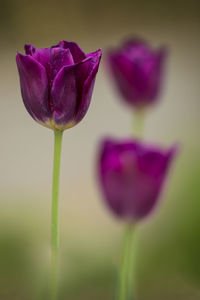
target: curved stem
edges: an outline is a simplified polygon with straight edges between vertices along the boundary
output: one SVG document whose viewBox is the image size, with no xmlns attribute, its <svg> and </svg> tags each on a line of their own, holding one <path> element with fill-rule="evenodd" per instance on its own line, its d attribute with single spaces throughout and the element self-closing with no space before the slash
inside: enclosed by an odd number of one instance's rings
<svg viewBox="0 0 200 300">
<path fill-rule="evenodd" d="M 53 173 L 52 194 L 52 207 L 51 228 L 51 249 L 52 253 L 51 272 L 51 300 L 55 300 L 57 299 L 57 295 L 58 273 L 58 260 L 59 240 L 59 221 L 58 223 L 59 218 L 58 216 L 59 208 L 58 203 L 59 205 L 59 190 L 60 168 L 61 152 L 62 140 L 62 136 L 63 132 L 55 130 L 54 133 L 54 158 Z"/>
</svg>

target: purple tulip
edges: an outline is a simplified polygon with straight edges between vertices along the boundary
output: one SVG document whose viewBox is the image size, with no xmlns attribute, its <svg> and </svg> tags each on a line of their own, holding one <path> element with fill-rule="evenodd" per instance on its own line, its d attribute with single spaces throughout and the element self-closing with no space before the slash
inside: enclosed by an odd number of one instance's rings
<svg viewBox="0 0 200 300">
<path fill-rule="evenodd" d="M 93 88 L 101 57 L 101 50 L 89 54 L 85 54 L 75 42 L 61 41 L 60 43 L 50 48 L 37 49 L 33 46 L 29 44 L 25 45 L 25 49 L 26 55 L 21 54 L 17 54 L 16 58 L 20 79 L 22 97 L 26 108 L 30 115 L 38 122 L 47 127 L 58 130 L 63 130 L 72 127 L 82 120 L 86 113 L 90 104 Z"/>
<path fill-rule="evenodd" d="M 157 50 L 152 49 L 145 41 L 138 39 L 134 39 L 124 43 L 120 49 L 111 50 L 108 55 L 110 68 L 118 89 L 122 96 L 125 101 L 134 107 L 141 108 L 153 103 L 158 97 L 162 82 L 164 61 L 166 57 L 166 49 L 163 47 Z"/>
<path fill-rule="evenodd" d="M 149 214 L 156 204 L 172 160 L 176 152 L 176 147 L 166 150 L 155 148 L 134 140 L 118 141 L 107 139 L 102 144 L 100 151 L 99 166 L 98 164 L 100 180 L 105 200 L 113 213 L 117 216 L 123 219 L 135 222 L 143 218 Z"/>
</svg>

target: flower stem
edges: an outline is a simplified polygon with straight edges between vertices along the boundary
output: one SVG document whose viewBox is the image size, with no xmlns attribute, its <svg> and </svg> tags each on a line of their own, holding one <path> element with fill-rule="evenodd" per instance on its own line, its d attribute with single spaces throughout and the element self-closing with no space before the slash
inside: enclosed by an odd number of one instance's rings
<svg viewBox="0 0 200 300">
<path fill-rule="evenodd" d="M 143 109 L 139 109 L 135 111 L 133 115 L 133 120 L 132 133 L 133 137 L 135 137 L 139 139 L 143 139 L 142 138 L 144 134 L 144 126 L 145 114 L 146 116 L 145 112 L 147 112 Z"/>
<path fill-rule="evenodd" d="M 122 251 L 121 262 L 119 278 L 119 282 L 118 295 L 117 300 L 132 300 L 133 298 L 133 293 L 135 296 L 135 288 L 133 279 L 134 275 L 135 252 L 136 236 L 136 229 L 135 225 L 131 224 L 127 224 L 127 226 L 124 235 L 123 247 Z"/>
<path fill-rule="evenodd" d="M 58 260 L 59 240 L 59 224 L 58 220 L 59 220 L 58 214 L 59 194 L 59 188 L 60 168 L 61 152 L 62 140 L 62 136 L 63 132 L 61 131 L 55 130 L 54 133 L 54 158 L 53 173 L 52 194 L 52 208 L 51 229 L 51 249 L 52 253 L 51 270 L 51 300 L 56 300 L 57 298 L 58 275 Z"/>
</svg>

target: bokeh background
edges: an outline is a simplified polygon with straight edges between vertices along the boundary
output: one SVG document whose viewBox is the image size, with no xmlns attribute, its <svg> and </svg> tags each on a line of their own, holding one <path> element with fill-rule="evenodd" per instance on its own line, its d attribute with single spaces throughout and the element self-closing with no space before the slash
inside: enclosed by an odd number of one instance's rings
<svg viewBox="0 0 200 300">
<path fill-rule="evenodd" d="M 104 205 L 97 187 L 95 175 L 96 152 L 99 139 L 108 134 L 118 137 L 129 136 L 132 122 L 132 113 L 122 105 L 107 72 L 105 60 L 106 49 L 117 44 L 124 38 L 135 34 L 147 39 L 155 46 L 166 44 L 170 49 L 166 71 L 165 86 L 159 104 L 148 113 L 145 126 L 145 140 L 167 146 L 175 142 L 179 143 L 181 150 L 175 163 L 162 198 L 160 206 L 151 218 L 147 219 L 140 227 L 137 268 L 138 282 L 138 300 L 171 300 L 200 299 L 200 163 L 199 150 L 200 86 L 199 82 L 200 74 L 200 5 L 198 0 L 170 0 L 164 1 L 154 0 L 148 1 L 140 0 L 76 1 L 60 0 L 54 1 L 0 0 L 0 102 L 1 106 L 0 133 L 0 300 L 47 299 L 47 279 L 49 259 L 51 184 L 52 175 L 53 133 L 34 122 L 25 110 L 21 98 L 18 76 L 15 61 L 16 51 L 23 51 L 24 42 L 32 43 L 37 47 L 47 47 L 63 39 L 76 41 L 87 53 L 102 47 L 104 55 L 97 78 L 92 101 L 89 111 L 82 123 L 65 133 L 63 142 L 60 198 L 61 262 L 60 299 L 81 300 L 113 299 L 123 226 L 111 216 Z"/>
</svg>

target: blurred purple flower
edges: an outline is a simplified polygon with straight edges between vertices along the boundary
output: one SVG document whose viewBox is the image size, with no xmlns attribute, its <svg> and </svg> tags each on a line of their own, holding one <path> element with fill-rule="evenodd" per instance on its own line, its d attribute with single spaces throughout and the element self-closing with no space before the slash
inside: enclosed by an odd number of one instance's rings
<svg viewBox="0 0 200 300">
<path fill-rule="evenodd" d="M 131 105 L 136 108 L 141 108 L 147 106 L 152 103 L 157 99 L 161 86 L 162 82 L 164 61 L 166 57 L 166 48 L 163 47 L 157 50 L 152 49 L 145 41 L 135 38 L 124 43 L 120 49 L 116 49 L 112 50 L 108 53 L 108 59 L 112 74 L 117 86 L 118 90 L 122 95 L 125 101 Z"/>
<path fill-rule="evenodd" d="M 18 53 L 16 58 L 20 79 L 22 97 L 27 110 L 33 118 L 44 126 L 54 129 L 63 130 L 72 127 L 82 120 L 86 113 L 90 104 L 96 75 L 99 66 L 101 55 L 101 50 L 89 54 L 85 54 L 75 42 L 61 41 L 60 43 L 49 48 L 37 49 L 33 46 L 29 44 L 25 45 L 25 49 L 26 55 Z"/>
<path fill-rule="evenodd" d="M 101 185 L 106 202 L 114 214 L 122 219 L 129 220 L 134 222 L 139 220 L 148 215 L 156 204 L 172 160 L 177 150 L 175 146 L 167 150 L 152 147 L 134 140 L 118 141 L 107 139 L 102 144 L 100 150 L 100 155 L 98 165 L 100 180 Z"/>
</svg>

